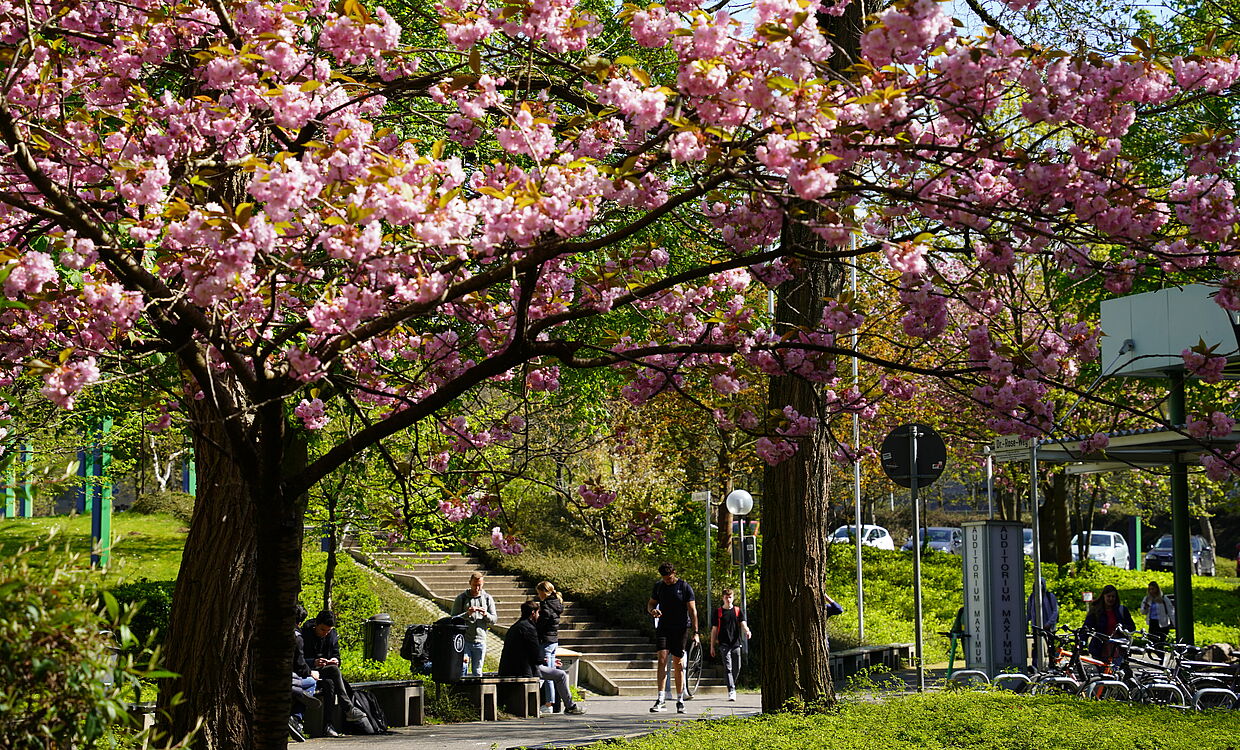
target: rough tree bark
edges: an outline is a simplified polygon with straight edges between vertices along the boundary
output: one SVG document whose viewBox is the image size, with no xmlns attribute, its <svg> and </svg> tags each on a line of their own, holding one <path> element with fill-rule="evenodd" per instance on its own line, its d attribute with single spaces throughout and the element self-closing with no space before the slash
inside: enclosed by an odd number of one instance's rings
<svg viewBox="0 0 1240 750">
<path fill-rule="evenodd" d="M 835 701 L 829 666 L 824 594 L 825 566 L 828 548 L 828 486 L 831 470 L 828 425 L 822 418 L 813 434 L 801 439 L 796 456 L 765 471 L 762 519 L 767 542 L 761 563 L 763 611 L 772 613 L 771 621 L 781 623 L 760 631 L 762 654 L 762 703 L 764 712 L 780 711 L 791 699 L 809 704 Z M 838 295 L 843 274 L 837 264 L 817 261 L 806 263 L 799 280 L 782 286 L 775 317 L 785 327 L 809 324 L 820 315 L 824 298 Z M 784 375 L 771 380 L 769 402 L 772 409 L 790 405 L 801 413 L 821 416 L 819 388 L 803 379 Z M 822 241 L 802 225 L 789 222 L 781 241 L 811 250 Z"/>
</svg>

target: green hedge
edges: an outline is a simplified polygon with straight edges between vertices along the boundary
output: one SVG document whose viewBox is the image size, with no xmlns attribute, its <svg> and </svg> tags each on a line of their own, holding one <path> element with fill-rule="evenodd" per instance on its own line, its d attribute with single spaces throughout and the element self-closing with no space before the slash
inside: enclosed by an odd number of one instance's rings
<svg viewBox="0 0 1240 750">
<path fill-rule="evenodd" d="M 142 643 L 161 644 L 168 628 L 175 585 L 175 581 L 151 581 L 144 579 L 137 582 L 120 585 L 110 590 L 119 603 L 137 606 L 130 625 L 138 641 Z"/>
<path fill-rule="evenodd" d="M 885 701 L 859 700 L 844 703 L 830 713 L 811 715 L 789 713 L 686 723 L 655 734 L 610 745 L 635 750 L 711 750 L 784 750 L 791 747 L 812 750 L 938 750 L 950 748 L 985 748 L 989 750 L 1235 750 L 1240 744 L 1240 736 L 1234 712 L 1188 713 L 1165 708 L 1090 701 L 1069 697 L 1032 697 L 1009 694 L 972 692 L 955 694 L 928 694 L 893 698 Z"/>
</svg>

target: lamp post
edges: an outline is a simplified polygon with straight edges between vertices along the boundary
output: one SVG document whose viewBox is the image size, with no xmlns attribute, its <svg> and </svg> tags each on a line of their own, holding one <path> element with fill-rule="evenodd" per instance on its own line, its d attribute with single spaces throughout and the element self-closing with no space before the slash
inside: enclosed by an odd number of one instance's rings
<svg viewBox="0 0 1240 750">
<path fill-rule="evenodd" d="M 753 507 L 753 497 L 747 490 L 733 490 L 727 497 L 725 503 L 730 513 L 740 519 L 740 556 L 741 578 L 741 606 L 743 615 L 746 622 L 748 622 L 746 590 L 746 566 L 747 562 L 745 544 L 745 518 L 751 511 Z M 747 641 L 742 638 L 742 649 L 747 652 Z"/>
</svg>

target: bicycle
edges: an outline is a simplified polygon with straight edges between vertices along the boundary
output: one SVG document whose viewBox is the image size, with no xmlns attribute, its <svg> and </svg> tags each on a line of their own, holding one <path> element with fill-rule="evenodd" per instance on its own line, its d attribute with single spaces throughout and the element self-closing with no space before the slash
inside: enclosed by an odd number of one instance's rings
<svg viewBox="0 0 1240 750">
<path fill-rule="evenodd" d="M 685 690 L 688 696 L 693 697 L 700 685 L 704 662 L 703 649 L 699 639 L 694 639 L 689 644 L 685 653 Z"/>
</svg>

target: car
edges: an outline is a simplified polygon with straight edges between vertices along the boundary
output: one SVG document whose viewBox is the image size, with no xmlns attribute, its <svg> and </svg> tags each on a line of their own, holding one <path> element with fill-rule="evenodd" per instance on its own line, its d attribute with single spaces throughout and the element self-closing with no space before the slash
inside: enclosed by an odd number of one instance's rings
<svg viewBox="0 0 1240 750">
<path fill-rule="evenodd" d="M 881 549 L 895 551 L 894 541 L 889 532 L 884 527 L 866 524 L 862 524 L 862 545 Z M 828 539 L 828 543 L 845 542 L 851 542 L 856 526 L 846 525 L 836 529 Z"/>
<path fill-rule="evenodd" d="M 1032 557 L 1033 555 L 1033 533 L 1031 528 L 1023 528 L 1023 547 L 1024 555 Z"/>
<path fill-rule="evenodd" d="M 953 527 L 928 527 L 922 529 L 921 537 L 928 540 L 928 545 L 931 550 L 952 554 L 962 554 L 961 549 L 963 545 L 963 535 L 961 529 Z M 901 549 L 905 551 L 913 551 L 913 537 L 910 536 Z"/>
<path fill-rule="evenodd" d="M 1093 531 L 1089 537 L 1088 556 L 1092 560 L 1116 567 L 1129 568 L 1131 557 L 1127 542 L 1122 535 L 1116 532 L 1102 531 Z M 1073 536 L 1070 544 L 1074 561 L 1079 559 L 1079 551 L 1080 534 Z"/>
<path fill-rule="evenodd" d="M 1197 535 L 1191 535 L 1191 551 L 1192 571 L 1194 575 L 1201 575 L 1212 576 L 1216 575 L 1216 559 L 1214 551 L 1203 536 Z M 1169 534 L 1163 534 L 1147 553 L 1144 561 L 1146 570 L 1173 570 L 1173 537 Z"/>
</svg>

